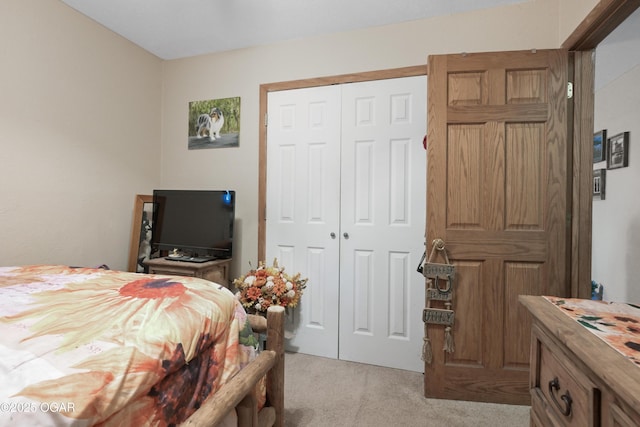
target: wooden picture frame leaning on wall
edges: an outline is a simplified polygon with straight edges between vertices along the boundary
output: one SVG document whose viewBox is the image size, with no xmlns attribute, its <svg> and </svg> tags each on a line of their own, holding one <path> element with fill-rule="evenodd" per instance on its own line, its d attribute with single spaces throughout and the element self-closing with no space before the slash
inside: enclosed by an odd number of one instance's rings
<svg viewBox="0 0 640 427">
<path fill-rule="evenodd" d="M 143 225 L 143 221 L 145 216 L 145 210 L 147 214 L 152 210 L 153 200 L 153 196 L 149 195 L 141 195 L 137 194 L 135 198 L 130 246 L 128 264 L 128 271 L 133 272 L 138 272 L 138 262 L 141 256 L 141 244 L 147 234 L 150 236 L 150 230 L 149 228 L 143 237 L 142 231 L 147 225 Z M 150 227 L 150 221 L 148 225 Z"/>
</svg>

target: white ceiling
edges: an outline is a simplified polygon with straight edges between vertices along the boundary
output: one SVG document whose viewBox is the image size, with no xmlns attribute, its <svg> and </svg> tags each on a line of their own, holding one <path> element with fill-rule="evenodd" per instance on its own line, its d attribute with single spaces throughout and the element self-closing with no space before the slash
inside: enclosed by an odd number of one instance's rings
<svg viewBox="0 0 640 427">
<path fill-rule="evenodd" d="M 159 57 L 165 59 L 174 59 L 260 45 L 298 38 L 377 26 L 522 2 L 527 0 L 60 0 L 71 7 Z"/>
</svg>

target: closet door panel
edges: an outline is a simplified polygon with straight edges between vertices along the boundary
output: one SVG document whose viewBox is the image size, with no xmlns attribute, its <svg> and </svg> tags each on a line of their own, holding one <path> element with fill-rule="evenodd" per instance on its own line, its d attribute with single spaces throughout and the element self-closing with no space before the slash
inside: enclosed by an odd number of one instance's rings
<svg viewBox="0 0 640 427">
<path fill-rule="evenodd" d="M 342 96 L 343 119 L 342 123 L 341 190 L 340 332 L 339 359 L 349 360 L 423 372 L 421 356 L 423 327 L 421 316 L 424 303 L 424 277 L 415 271 L 424 249 L 426 181 L 426 153 L 422 144 L 426 129 L 426 76 L 348 84 L 343 85 Z"/>
<path fill-rule="evenodd" d="M 275 257 L 290 273 L 299 272 L 310 281 L 298 307 L 287 320 L 287 328 L 295 334 L 288 342 L 289 349 L 315 355 L 334 358 L 338 357 L 338 336 L 339 238 L 331 238 L 339 234 L 339 171 L 335 166 L 340 164 L 340 87 L 331 86 L 269 93 L 268 101 L 269 121 L 267 136 L 267 212 L 266 261 L 270 263 Z"/>
</svg>

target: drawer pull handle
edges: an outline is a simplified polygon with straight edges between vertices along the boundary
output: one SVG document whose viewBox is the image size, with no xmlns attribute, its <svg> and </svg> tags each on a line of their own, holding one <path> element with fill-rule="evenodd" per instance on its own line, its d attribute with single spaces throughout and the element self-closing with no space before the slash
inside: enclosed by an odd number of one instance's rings
<svg viewBox="0 0 640 427">
<path fill-rule="evenodd" d="M 566 393 L 560 396 L 562 401 L 564 402 L 564 409 L 561 405 L 556 398 L 556 393 L 554 393 L 560 389 L 559 381 L 556 376 L 553 380 L 549 381 L 549 392 L 554 402 L 560 411 L 564 416 L 570 416 L 571 414 L 572 399 L 568 390 L 567 389 Z"/>
</svg>

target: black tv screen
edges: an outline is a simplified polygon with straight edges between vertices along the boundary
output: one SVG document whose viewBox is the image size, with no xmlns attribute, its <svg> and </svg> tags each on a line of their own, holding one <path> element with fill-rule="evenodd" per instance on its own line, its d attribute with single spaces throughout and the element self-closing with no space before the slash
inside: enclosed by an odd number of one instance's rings
<svg viewBox="0 0 640 427">
<path fill-rule="evenodd" d="M 210 191 L 188 190 L 153 190 L 153 201 L 152 246 L 155 250 L 164 251 L 171 251 L 175 249 L 182 254 L 199 257 L 206 256 L 218 258 L 230 258 L 232 254 L 233 231 L 235 211 L 235 192 L 231 190 Z"/>
</svg>

